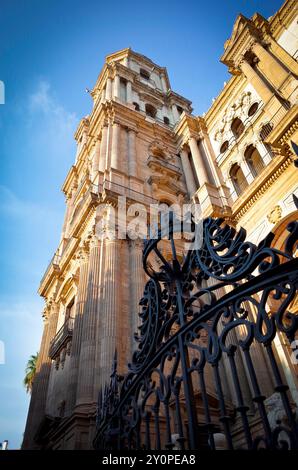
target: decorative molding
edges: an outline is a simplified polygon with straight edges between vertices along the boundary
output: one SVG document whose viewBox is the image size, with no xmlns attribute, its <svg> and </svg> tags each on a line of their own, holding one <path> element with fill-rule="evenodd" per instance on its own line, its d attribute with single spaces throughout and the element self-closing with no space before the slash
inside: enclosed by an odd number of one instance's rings
<svg viewBox="0 0 298 470">
<path fill-rule="evenodd" d="M 280 205 L 276 205 L 270 212 L 267 216 L 268 221 L 272 224 L 276 224 L 282 217 L 282 209 Z"/>
</svg>

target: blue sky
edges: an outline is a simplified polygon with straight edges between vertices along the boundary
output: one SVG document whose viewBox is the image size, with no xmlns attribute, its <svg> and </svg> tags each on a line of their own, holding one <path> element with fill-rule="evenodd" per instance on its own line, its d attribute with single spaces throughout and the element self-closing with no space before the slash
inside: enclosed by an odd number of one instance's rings
<svg viewBox="0 0 298 470">
<path fill-rule="evenodd" d="M 0 340 L 5 342 L 6 361 L 0 368 L 0 442 L 8 438 L 11 448 L 18 448 L 21 444 L 29 399 L 22 385 L 25 366 L 29 356 L 38 350 L 42 327 L 41 313 L 43 302 L 36 293 L 40 279 L 58 243 L 64 210 L 64 199 L 60 189 L 69 168 L 74 162 L 75 147 L 73 135 L 80 118 L 90 112 L 91 98 L 84 90 L 93 86 L 103 64 L 105 55 L 129 46 L 168 69 L 172 89 L 193 101 L 195 115 L 207 110 L 228 77 L 226 67 L 219 62 L 224 42 L 230 35 L 235 18 L 239 12 L 249 17 L 257 10 L 266 17 L 272 15 L 282 4 L 282 0 L 192 0 L 108 1 L 96 0 L 1 0 L 0 15 L 0 78 L 6 85 L 6 104 L 0 106 L 0 235 L 1 249 L 0 296 Z"/>
</svg>

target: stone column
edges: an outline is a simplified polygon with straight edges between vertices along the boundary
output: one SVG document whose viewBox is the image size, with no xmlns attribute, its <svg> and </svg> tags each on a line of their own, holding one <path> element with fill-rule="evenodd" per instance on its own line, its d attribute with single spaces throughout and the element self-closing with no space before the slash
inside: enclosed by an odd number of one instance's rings
<svg viewBox="0 0 298 470">
<path fill-rule="evenodd" d="M 101 386 L 100 377 L 101 355 L 101 333 L 103 326 L 103 308 L 105 300 L 103 296 L 105 281 L 105 245 L 103 239 L 101 239 L 100 267 L 99 293 L 98 307 L 98 311 L 96 327 L 96 350 L 95 354 L 94 377 L 94 390 L 93 401 L 97 402 L 99 393 Z"/>
<path fill-rule="evenodd" d="M 74 209 L 74 205 L 76 194 L 77 186 L 77 182 L 75 182 L 71 189 L 71 196 L 69 202 L 69 210 L 67 216 L 67 222 L 65 232 L 65 238 L 68 238 L 69 236 L 69 232 L 71 224 L 72 217 Z"/>
<path fill-rule="evenodd" d="M 255 43 L 252 47 L 253 51 L 259 59 L 262 67 L 269 80 L 278 88 L 285 81 L 289 74 L 288 72 L 271 53 L 270 53 L 259 43 Z"/>
<path fill-rule="evenodd" d="M 180 116 L 178 112 L 177 107 L 174 103 L 172 106 L 172 110 L 174 122 L 175 124 L 180 120 Z"/>
<path fill-rule="evenodd" d="M 79 368 L 81 343 L 83 316 L 87 296 L 88 276 L 88 272 L 89 252 L 88 245 L 84 245 L 79 251 L 80 267 L 79 281 L 77 293 L 75 318 L 72 343 L 71 347 L 70 366 L 69 380 L 68 382 L 66 406 L 66 413 L 71 414 L 74 408 L 76 401 L 76 395 L 77 389 Z"/>
<path fill-rule="evenodd" d="M 106 87 L 106 100 L 111 100 L 112 98 L 112 82 L 111 78 L 107 78 Z"/>
<path fill-rule="evenodd" d="M 131 328 L 132 350 L 136 349 L 136 343 L 134 339 L 134 333 L 139 333 L 138 327 L 140 324 L 140 319 L 138 314 L 141 310 L 139 303 L 143 295 L 144 288 L 145 284 L 145 276 L 142 259 L 143 241 L 139 239 L 135 240 L 129 240 L 129 257 L 130 279 L 130 312 Z"/>
<path fill-rule="evenodd" d="M 205 167 L 205 162 L 204 162 L 198 146 L 197 141 L 195 137 L 190 137 L 189 142 L 189 144 L 194 164 L 197 173 L 197 177 L 200 185 L 201 186 L 208 182 L 208 176 Z"/>
<path fill-rule="evenodd" d="M 107 147 L 108 129 L 107 125 L 104 125 L 102 129 L 102 134 L 101 138 L 100 151 L 99 166 L 99 170 L 100 172 L 104 172 L 106 168 L 106 161 Z"/>
<path fill-rule="evenodd" d="M 258 140 L 254 142 L 254 144 L 260 155 L 265 165 L 268 165 L 272 159 L 272 153 L 270 149 L 266 147 L 264 143 Z"/>
<path fill-rule="evenodd" d="M 106 97 L 106 91 L 103 87 L 101 94 L 101 103 L 103 103 L 105 101 Z"/>
<path fill-rule="evenodd" d="M 183 149 L 180 153 L 181 161 L 187 187 L 190 198 L 196 191 L 196 186 L 191 166 L 189 160 L 188 152 L 187 151 Z"/>
<path fill-rule="evenodd" d="M 113 125 L 112 138 L 111 159 L 111 168 L 115 169 L 119 169 L 119 150 L 120 130 L 120 126 L 118 123 L 114 123 Z"/>
<path fill-rule="evenodd" d="M 114 98 L 118 98 L 120 101 L 120 77 L 119 75 L 115 75 L 114 80 Z"/>
<path fill-rule="evenodd" d="M 280 57 L 281 61 L 285 63 L 287 66 L 292 72 L 293 73 L 298 76 L 298 65 L 295 59 L 278 43 L 271 38 L 270 45 L 270 50 L 271 48 L 273 54 Z"/>
<path fill-rule="evenodd" d="M 128 166 L 129 176 L 132 176 L 136 177 L 137 175 L 137 168 L 136 147 L 136 134 L 135 130 L 131 129 L 128 129 Z"/>
<path fill-rule="evenodd" d="M 274 95 L 272 91 L 265 81 L 264 81 L 245 59 L 243 59 L 240 65 L 241 70 L 244 74 L 246 77 L 248 81 L 254 88 L 261 98 L 264 103 L 267 103 Z"/>
<path fill-rule="evenodd" d="M 64 219 L 62 231 L 61 237 L 61 241 L 66 235 L 67 229 L 67 227 L 69 220 L 71 208 L 72 192 L 70 195 L 69 192 L 66 196 L 66 207 Z"/>
<path fill-rule="evenodd" d="M 131 104 L 133 102 L 132 91 L 132 83 L 128 80 L 126 84 L 126 95 L 127 103 Z"/>
<path fill-rule="evenodd" d="M 105 262 L 104 264 L 105 278 L 102 295 L 103 297 L 101 318 L 102 320 L 102 326 L 99 335 L 100 355 L 99 372 L 98 370 L 100 387 L 103 387 L 109 380 L 115 350 L 117 346 L 119 358 L 119 344 L 117 340 L 117 334 L 119 330 L 119 324 L 122 320 L 120 316 L 121 308 L 121 260 L 119 254 L 121 241 L 117 240 L 112 240 L 104 239 Z"/>
<path fill-rule="evenodd" d="M 41 422 L 45 415 L 45 411 L 50 374 L 52 361 L 49 357 L 49 352 L 50 342 L 56 334 L 59 308 L 55 302 L 51 302 L 47 310 L 46 308 L 44 319 L 44 328 L 36 369 L 36 375 L 34 381 L 28 415 L 22 448 L 25 449 L 32 449 L 37 447 L 34 441 L 34 437 Z"/>
<path fill-rule="evenodd" d="M 86 301 L 84 307 L 82 322 L 81 345 L 80 352 L 76 406 L 81 405 L 93 403 L 94 389 L 94 381 L 95 355 L 96 349 L 96 327 L 98 314 L 100 271 L 100 240 L 94 235 L 90 243 L 90 249 Z"/>
<path fill-rule="evenodd" d="M 100 153 L 101 143 L 99 139 L 96 139 L 94 150 L 92 165 L 91 177 L 92 181 L 93 181 L 97 174 L 99 170 Z"/>
</svg>

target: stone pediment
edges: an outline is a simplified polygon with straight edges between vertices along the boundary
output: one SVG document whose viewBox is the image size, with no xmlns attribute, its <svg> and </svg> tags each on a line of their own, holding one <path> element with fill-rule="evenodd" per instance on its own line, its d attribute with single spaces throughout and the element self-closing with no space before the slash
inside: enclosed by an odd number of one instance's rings
<svg viewBox="0 0 298 470">
<path fill-rule="evenodd" d="M 240 35 L 248 21 L 248 19 L 241 14 L 237 17 L 232 32 L 231 37 L 225 42 L 224 47 L 225 52 L 230 48 Z"/>
<path fill-rule="evenodd" d="M 237 69 L 237 63 L 241 57 L 250 47 L 254 40 L 260 38 L 261 32 L 257 28 L 253 21 L 240 14 L 237 18 L 234 25 L 230 39 L 227 40 L 224 45 L 224 53 L 221 58 L 221 62 L 228 66 L 231 73 L 234 74 L 240 73 Z"/>
</svg>

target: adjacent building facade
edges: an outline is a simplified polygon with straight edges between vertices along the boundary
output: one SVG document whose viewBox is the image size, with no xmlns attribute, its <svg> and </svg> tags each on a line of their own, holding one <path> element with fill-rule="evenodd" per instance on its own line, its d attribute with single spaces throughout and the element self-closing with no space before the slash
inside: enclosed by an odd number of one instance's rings
<svg viewBox="0 0 298 470">
<path fill-rule="evenodd" d="M 139 53 L 126 49 L 107 56 L 104 66 L 92 91 L 93 107 L 89 115 L 82 119 L 76 132 L 77 155 L 62 188 L 66 198 L 66 209 L 60 244 L 40 283 L 39 293 L 45 300 L 44 329 L 23 444 L 23 448 L 90 449 L 94 435 L 98 390 L 108 381 L 115 349 L 118 353 L 119 372 L 124 372 L 134 346 L 134 337 L 138 324 L 138 304 L 143 292 L 145 277 L 142 264 L 142 239 L 98 237 L 96 228 L 99 222 L 107 231 L 115 217 L 117 228 L 121 225 L 117 215 L 119 209 L 125 209 L 128 221 L 136 215 L 136 203 L 142 218 L 142 208 L 161 203 L 172 204 L 199 203 L 203 217 L 223 217 L 237 228 L 241 226 L 247 230 L 247 238 L 256 244 L 270 231 L 276 232 L 276 247 L 283 247 L 283 231 L 288 222 L 298 217 L 290 194 L 298 194 L 298 179 L 293 164 L 294 157 L 290 141 L 298 142 L 298 25 L 298 14 L 296 0 L 287 0 L 276 14 L 267 20 L 257 13 L 250 20 L 241 15 L 237 18 L 230 38 L 225 44 L 221 60 L 229 69 L 231 77 L 206 114 L 198 117 L 192 114 L 191 102 L 173 91 L 166 70 Z M 298 406 L 297 373 L 282 339 L 277 336 L 275 344 L 293 400 Z M 264 371 L 264 386 L 270 395 L 270 379 Z M 144 212 L 144 226 L 148 217 Z"/>
</svg>

